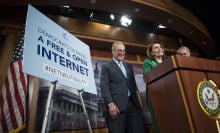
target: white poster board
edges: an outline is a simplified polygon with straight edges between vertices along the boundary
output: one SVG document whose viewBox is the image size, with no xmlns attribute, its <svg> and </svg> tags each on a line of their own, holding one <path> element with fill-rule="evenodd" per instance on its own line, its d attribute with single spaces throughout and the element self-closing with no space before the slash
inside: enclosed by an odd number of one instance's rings
<svg viewBox="0 0 220 133">
<path fill-rule="evenodd" d="M 79 90 L 83 90 L 93 94 L 97 94 L 92 66 L 89 46 L 84 43 L 78 39 L 58 25 L 52 21 L 47 17 L 37 10 L 30 5 L 28 5 L 28 9 L 26 25 L 25 33 L 24 46 L 24 61 L 23 72 L 44 79 L 48 80 L 52 82 L 55 81 L 59 84 L 71 87 Z"/>
</svg>

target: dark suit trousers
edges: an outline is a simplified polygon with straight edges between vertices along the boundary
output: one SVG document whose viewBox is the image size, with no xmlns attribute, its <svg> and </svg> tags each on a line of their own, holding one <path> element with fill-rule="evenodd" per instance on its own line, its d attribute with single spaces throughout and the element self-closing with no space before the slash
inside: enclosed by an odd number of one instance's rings
<svg viewBox="0 0 220 133">
<path fill-rule="evenodd" d="M 136 106 L 134 104 L 131 98 L 129 98 L 129 106 L 127 110 L 119 113 L 116 119 L 112 119 L 108 112 L 104 113 L 105 117 L 108 127 L 109 131 L 109 133 L 145 133 L 144 123 L 144 119 L 142 111 L 138 110 Z"/>
</svg>

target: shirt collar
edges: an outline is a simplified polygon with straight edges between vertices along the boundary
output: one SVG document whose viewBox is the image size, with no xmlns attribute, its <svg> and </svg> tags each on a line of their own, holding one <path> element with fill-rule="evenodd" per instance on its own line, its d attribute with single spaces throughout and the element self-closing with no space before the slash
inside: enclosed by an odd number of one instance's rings
<svg viewBox="0 0 220 133">
<path fill-rule="evenodd" d="M 113 59 L 116 63 L 117 64 L 121 63 L 119 62 L 121 61 L 117 61 L 114 57 Z"/>
</svg>

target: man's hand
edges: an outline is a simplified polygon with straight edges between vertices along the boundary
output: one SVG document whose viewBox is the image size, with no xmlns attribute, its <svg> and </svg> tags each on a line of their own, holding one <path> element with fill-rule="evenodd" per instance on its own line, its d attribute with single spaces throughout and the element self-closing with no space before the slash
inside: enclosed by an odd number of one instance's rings
<svg viewBox="0 0 220 133">
<path fill-rule="evenodd" d="M 117 117 L 117 114 L 121 112 L 119 111 L 118 107 L 113 103 L 109 105 L 109 110 L 110 116 L 114 119 L 118 118 Z"/>
</svg>

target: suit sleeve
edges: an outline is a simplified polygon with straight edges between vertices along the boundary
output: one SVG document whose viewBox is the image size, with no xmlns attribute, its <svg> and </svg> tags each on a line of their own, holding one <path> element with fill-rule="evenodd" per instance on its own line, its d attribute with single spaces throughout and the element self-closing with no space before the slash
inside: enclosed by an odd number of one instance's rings
<svg viewBox="0 0 220 133">
<path fill-rule="evenodd" d="M 107 105 L 113 102 L 113 99 L 111 95 L 110 88 L 110 84 L 109 79 L 110 81 L 109 75 L 110 77 L 109 70 L 106 64 L 105 64 L 103 65 L 102 65 L 101 69 L 100 84 L 101 92 L 104 102 L 105 106 L 109 106 Z"/>
</svg>

